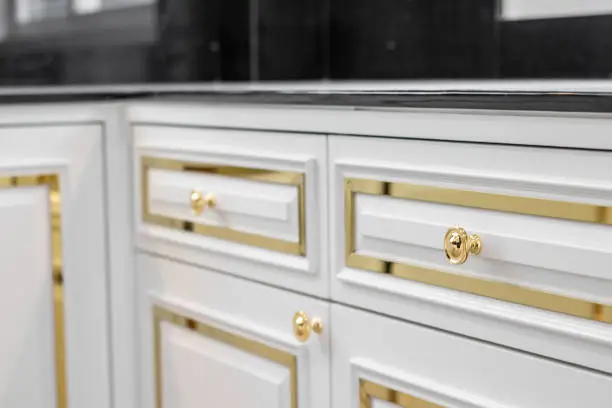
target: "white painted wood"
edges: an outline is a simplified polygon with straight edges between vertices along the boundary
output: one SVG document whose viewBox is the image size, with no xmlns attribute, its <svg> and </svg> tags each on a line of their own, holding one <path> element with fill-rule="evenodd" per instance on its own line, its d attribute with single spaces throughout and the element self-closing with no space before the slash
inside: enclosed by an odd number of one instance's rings
<svg viewBox="0 0 612 408">
<path fill-rule="evenodd" d="M 142 198 L 148 201 L 151 213 L 182 220 L 187 220 L 206 225 L 212 225 L 292 242 L 299 242 L 299 203 L 298 188 L 294 186 L 248 180 L 211 174 L 199 174 L 150 168 L 148 176 L 149 192 L 148 197 Z M 215 198 L 216 206 L 197 216 L 193 214 L 189 198 L 192 190 L 198 190 L 204 195 L 212 194 Z"/>
<path fill-rule="evenodd" d="M 59 173 L 62 195 L 62 226 L 64 259 L 65 329 L 67 358 L 68 400 L 69 406 L 83 406 L 99 408 L 109 408 L 111 403 L 109 339 L 107 291 L 106 253 L 104 214 L 102 147 L 102 134 L 100 125 L 84 125 L 78 126 L 27 127 L 3 128 L 0 132 L 0 175 Z M 39 240 L 35 252 L 44 255 L 50 249 L 41 247 L 49 244 Z M 19 236 L 20 230 L 13 228 L 5 239 L 20 241 L 13 236 Z M 27 327 L 42 316 L 31 315 L 32 321 L 19 321 L 20 325 Z M 48 284 L 47 290 L 51 291 L 50 281 L 31 280 L 42 291 L 42 283 Z M 37 234 L 41 234 L 45 228 L 50 235 L 50 225 L 37 225 Z M 48 303 L 48 294 L 37 293 L 42 304 Z M 30 271 L 33 278 L 44 271 L 40 269 Z M 21 353 L 19 349 L 2 352 L 13 354 Z M 38 340 L 44 341 L 47 336 Z"/>
<path fill-rule="evenodd" d="M 608 0 L 501 0 L 501 10 L 502 18 L 506 20 L 520 20 L 531 19 L 554 18 L 562 18 L 584 16 L 612 14 L 612 3 Z"/>
<path fill-rule="evenodd" d="M 572 408 L 578 406 L 601 408 L 607 407 L 612 396 L 612 377 L 600 374 L 491 345 L 338 305 L 332 305 L 332 322 L 334 333 L 332 337 L 333 391 L 333 407 L 359 407 L 359 379 L 363 378 L 401 392 L 450 408 L 492 408 L 511 407 L 538 408 L 548 406 Z"/>
<path fill-rule="evenodd" d="M 55 369 L 53 298 L 49 226 L 51 221 L 49 216 L 48 193 L 46 187 L 16 189 L 0 189 L 0 257 L 2 264 L 0 271 L 0 280 L 5 283 L 0 286 L 0 320 L 2 324 L 2 334 L 0 338 L 0 407 L 55 408 L 56 394 L 55 382 L 56 378 Z"/>
<path fill-rule="evenodd" d="M 612 304 L 612 278 L 606 267 L 612 263 L 612 251 L 607 243 L 612 241 L 612 228 L 608 225 L 569 221 L 448 205 L 357 194 L 355 222 L 356 252 L 360 254 L 423 266 L 464 276 L 477 277 L 493 281 L 511 283 L 519 286 L 605 304 Z M 477 233 L 483 241 L 483 250 L 479 256 L 472 256 L 463 266 L 449 265 L 443 253 L 443 238 L 447 229 L 460 224 L 470 233 Z M 606 192 L 610 197 L 607 205 L 612 205 L 612 194 Z"/>
<path fill-rule="evenodd" d="M 314 335 L 305 343 L 297 342 L 292 333 L 293 314 L 300 310 L 321 318 L 326 328 L 329 322 L 327 303 L 314 299 L 203 269 L 143 254 L 137 256 L 138 266 L 138 305 L 140 340 L 141 407 L 155 407 L 155 393 L 152 306 L 156 305 L 212 326 L 290 353 L 297 356 L 298 404 L 299 408 L 329 408 L 329 377 L 330 331 L 326 329 L 320 336 Z M 164 408 L 175 407 L 185 408 L 200 407 L 204 401 L 213 406 L 243 406 L 244 399 L 238 395 L 244 389 L 245 395 L 255 398 L 249 406 L 260 407 L 290 407 L 286 396 L 286 370 L 284 366 L 277 366 L 254 355 L 245 356 L 242 351 L 183 330 L 163 326 L 162 335 L 164 342 L 164 381 L 169 383 Z M 193 378 L 207 378 L 216 375 L 212 383 L 199 382 L 197 388 Z"/>
<path fill-rule="evenodd" d="M 137 244 L 140 249 L 291 289 L 319 296 L 328 296 L 329 282 L 327 271 L 327 248 L 326 147 L 326 137 L 318 135 L 295 135 L 277 132 L 260 132 L 138 125 L 133 127 L 135 152 L 134 161 L 135 185 L 140 186 L 140 156 L 150 156 L 214 164 L 305 173 L 306 256 L 297 256 L 200 235 L 143 223 L 141 219 L 140 188 L 135 189 L 134 209 L 136 216 Z M 190 178 L 183 174 L 175 175 L 155 171 L 151 177 L 154 182 L 153 194 L 168 200 L 187 200 L 190 190 L 184 186 L 200 183 L 207 192 L 207 182 L 213 182 L 212 189 L 219 188 L 219 210 L 232 217 L 226 220 L 244 230 L 257 231 L 269 237 L 290 238 L 292 242 L 297 242 L 296 188 L 292 186 L 274 186 L 264 183 L 230 181 L 223 177 Z M 214 210 L 198 218 L 218 222 L 219 211 Z M 170 212 L 169 206 L 160 209 L 160 203 L 152 202 L 161 211 Z M 172 214 L 186 214 L 184 207 Z M 276 206 L 271 208 L 265 201 L 269 200 Z"/>
<path fill-rule="evenodd" d="M 124 104 L 115 103 L 76 105 L 62 111 L 72 120 L 76 120 L 72 115 L 81 115 L 80 121 L 88 115 L 96 117 L 98 122 L 103 123 L 104 135 L 105 178 L 105 212 L 107 219 L 107 235 L 109 288 L 112 364 L 112 386 L 113 408 L 133 408 L 138 406 L 137 365 L 135 299 L 135 269 L 133 229 L 133 203 L 134 190 L 132 172 L 132 145 L 131 130 L 125 116 Z M 46 110 L 38 109 L 36 114 L 39 119 Z M 55 107 L 51 104 L 47 109 Z"/>
<path fill-rule="evenodd" d="M 128 116 L 131 122 L 168 125 L 222 127 L 263 130 L 341 134 L 419 139 L 444 140 L 563 147 L 574 147 L 590 149 L 612 149 L 612 141 L 609 137 L 612 127 L 609 114 L 589 114 L 538 112 L 456 110 L 367 108 L 341 107 L 309 107 L 285 105 L 222 104 L 175 102 L 141 102 L 128 105 Z"/>
<path fill-rule="evenodd" d="M 335 300 L 433 326 L 605 371 L 612 372 L 612 326 L 606 324 L 509 303 L 346 267 L 345 258 L 344 177 L 355 177 L 477 191 L 609 205 L 612 201 L 612 162 L 610 153 L 501 146 L 341 137 L 331 137 L 330 142 L 330 187 L 332 216 L 331 230 L 332 296 Z M 357 252 L 459 274 L 512 283 L 525 287 L 611 304 L 612 278 L 607 273 L 611 252 L 605 245 L 612 232 L 609 226 L 590 224 L 389 198 L 357 195 Z M 460 268 L 446 263 L 442 247 L 445 230 L 457 224 L 463 226 L 468 232 L 481 234 L 483 241 L 482 257 L 473 256 Z"/>
<path fill-rule="evenodd" d="M 162 387 L 163 407 L 189 408 L 201 406 L 234 407 L 290 408 L 291 396 L 290 392 L 291 372 L 288 368 L 263 358 L 226 345 L 164 322 L 162 326 L 162 375 L 165 380 Z"/>
<path fill-rule="evenodd" d="M 0 125 L 5 126 L 22 126 L 93 125 L 99 126 L 103 132 L 104 154 L 108 161 L 104 166 L 104 210 L 107 217 L 108 234 L 106 238 L 108 253 L 108 264 L 109 306 L 112 346 L 112 371 L 114 408 L 132 408 L 136 406 L 135 342 L 134 301 L 134 280 L 132 200 L 133 190 L 131 173 L 132 169 L 131 162 L 132 147 L 130 130 L 125 115 L 124 104 L 118 103 L 66 103 L 11 105 L 3 105 L 0 111 Z M 30 153 L 42 150 L 37 146 L 31 148 Z"/>
</svg>

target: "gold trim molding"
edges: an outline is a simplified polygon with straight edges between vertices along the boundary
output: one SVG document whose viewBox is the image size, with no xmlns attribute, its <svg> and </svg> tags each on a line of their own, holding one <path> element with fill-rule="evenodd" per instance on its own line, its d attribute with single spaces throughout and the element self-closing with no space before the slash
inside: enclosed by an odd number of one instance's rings
<svg viewBox="0 0 612 408">
<path fill-rule="evenodd" d="M 50 225 L 51 259 L 52 267 L 54 332 L 57 408 L 68 408 L 67 389 L 65 338 L 63 267 L 61 215 L 61 197 L 59 175 L 55 174 L 43 174 L 41 175 L 0 176 L 0 188 L 19 188 L 44 186 L 48 187 L 48 202 L 50 214 Z"/>
<path fill-rule="evenodd" d="M 290 397 L 291 399 L 290 408 L 298 408 L 298 402 L 297 360 L 296 356 L 288 352 L 280 350 L 254 340 L 237 335 L 173 312 L 158 306 L 153 306 L 154 325 L 156 398 L 156 408 L 163 408 L 162 382 L 163 380 L 161 354 L 161 322 L 167 322 L 194 332 L 198 334 L 241 350 L 266 359 L 287 367 L 290 371 Z"/>
<path fill-rule="evenodd" d="M 348 267 L 386 274 L 415 281 L 519 304 L 612 324 L 612 306 L 523 287 L 513 284 L 460 275 L 428 268 L 357 254 L 355 244 L 355 208 L 354 203 L 356 194 L 365 194 L 437 203 L 553 218 L 601 224 L 612 225 L 612 207 L 505 195 L 393 182 L 352 178 L 345 178 L 345 243 L 346 253 L 345 262 Z"/>
<path fill-rule="evenodd" d="M 305 196 L 305 174 L 296 172 L 271 170 L 230 166 L 223 166 L 144 156 L 141 159 L 141 185 L 142 217 L 144 222 L 173 229 L 185 231 L 207 236 L 294 255 L 306 256 Z M 299 241 L 295 242 L 268 237 L 258 234 L 244 232 L 229 228 L 197 223 L 191 221 L 173 218 L 158 214 L 151 213 L 148 202 L 149 194 L 149 169 L 161 169 L 182 172 L 205 173 L 256 181 L 294 186 L 298 189 L 298 207 Z"/>
<path fill-rule="evenodd" d="M 362 379 L 359 380 L 359 390 L 360 408 L 372 408 L 372 399 L 374 398 L 397 405 L 403 408 L 444 408 L 443 406 L 429 402 L 420 398 L 407 394 L 373 382 Z"/>
</svg>

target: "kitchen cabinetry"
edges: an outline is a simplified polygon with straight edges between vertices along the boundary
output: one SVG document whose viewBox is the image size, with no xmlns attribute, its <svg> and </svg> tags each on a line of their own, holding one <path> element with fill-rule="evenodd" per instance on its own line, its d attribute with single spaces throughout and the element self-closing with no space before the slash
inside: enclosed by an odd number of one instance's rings
<svg viewBox="0 0 612 408">
<path fill-rule="evenodd" d="M 612 193 L 612 145 L 602 136 L 612 131 L 612 118 L 464 112 L 432 112 L 389 112 L 252 106 L 130 102 L 89 110 L 68 105 L 35 110 L 23 107 L 0 111 L 0 271 L 0 317 L 6 329 L 0 337 L 0 406 L 11 408 L 138 408 L 254 407 L 258 408 L 573 407 L 606 408 L 612 400 L 612 280 L 609 275 Z M 503 138 L 498 128 L 520 127 L 522 139 Z M 565 131 L 556 143 L 545 130 Z M 489 131 L 502 139 L 485 140 Z M 584 133 L 583 144 L 573 136 Z"/>
<path fill-rule="evenodd" d="M 399 407 L 403 408 L 470 407 L 509 407 L 536 408 L 548 406 L 561 407 L 606 407 L 612 397 L 612 377 L 473 340 L 339 305 L 332 305 L 332 333 L 333 407 Z"/>
<path fill-rule="evenodd" d="M 310 111 L 323 125 L 297 109 L 265 107 L 143 104 L 129 108 L 133 125 L 138 257 L 141 396 L 142 407 L 244 406 L 303 407 L 411 408 L 416 407 L 606 407 L 612 399 L 612 345 L 610 279 L 606 271 L 610 252 L 605 244 L 610 231 L 608 212 L 612 205 L 611 152 L 554 148 L 544 129 L 591 130 L 587 144 L 612 125 L 599 118 L 583 118 L 568 128 L 569 118 L 516 114 L 438 113 L 434 123 L 429 112 L 379 113 L 382 132 L 399 134 L 399 121 L 405 121 L 406 139 L 378 138 L 374 124 L 368 137 L 341 135 L 341 118 L 351 119 L 343 128 L 366 133 L 352 124 L 378 121 L 374 112 Z M 466 143 L 476 136 L 513 126 L 521 126 L 525 134 L 544 135 L 532 143 L 540 146 L 502 146 L 496 143 Z M 269 184 L 280 171 L 305 174 L 305 206 L 300 207 L 299 184 Z M 411 140 L 417 128 L 428 138 L 441 138 L 451 128 L 462 142 Z M 306 262 L 314 280 L 288 267 Z M 305 240 L 306 253 L 286 251 Z M 309 329 L 310 336 L 304 343 L 296 324 Z M 288 135 L 287 130 L 304 132 L 311 128 L 313 134 Z M 281 246 L 264 246 L 264 242 L 288 241 Z M 325 126 L 339 133 L 322 137 Z M 242 173 L 267 177 L 240 179 Z M 326 209 L 325 195 L 329 196 L 329 222 Z M 304 216 L 304 236 L 298 221 Z"/>
<path fill-rule="evenodd" d="M 78 407 L 107 408 L 111 406 L 110 383 L 110 357 L 104 196 L 103 191 L 103 141 L 101 125 L 90 124 L 69 126 L 16 126 L 0 128 L 0 251 L 2 284 L 0 288 L 0 320 L 4 324 L 0 341 L 0 405 L 9 408 L 57 408 Z"/>
<path fill-rule="evenodd" d="M 141 341 L 140 355 L 142 390 L 141 402 L 143 407 L 171 408 L 189 408 L 199 406 L 231 407 L 246 406 L 261 408 L 329 408 L 329 382 L 330 334 L 326 328 L 329 322 L 329 305 L 323 301 L 221 274 L 213 271 L 143 254 L 137 257 L 139 296 L 138 300 Z M 309 333 L 308 339 L 297 340 L 293 333 L 292 324 L 299 333 Z"/>
</svg>

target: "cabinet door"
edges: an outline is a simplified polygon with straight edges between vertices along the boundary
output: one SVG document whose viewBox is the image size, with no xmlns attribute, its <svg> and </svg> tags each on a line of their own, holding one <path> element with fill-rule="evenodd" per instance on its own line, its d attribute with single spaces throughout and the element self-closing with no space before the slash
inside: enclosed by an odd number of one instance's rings
<svg viewBox="0 0 612 408">
<path fill-rule="evenodd" d="M 434 408 L 439 407 L 462 408 L 498 408 L 507 407 L 538 408 L 545 407 L 568 408 L 578 407 L 601 408 L 609 407 L 612 399 L 612 377 L 607 375 L 485 343 L 339 305 L 332 305 L 333 393 L 333 406 L 339 408 L 350 407 L 373 408 Z"/>
<path fill-rule="evenodd" d="M 101 129 L 96 125 L 86 126 L 21 127 L 0 129 L 0 294 L 0 320 L 2 327 L 0 338 L 0 406 L 4 408 L 108 408 L 110 403 L 108 339 L 107 334 L 104 219 L 103 212 Z"/>
<path fill-rule="evenodd" d="M 142 408 L 198 408 L 203 407 L 226 408 L 244 407 L 257 408 L 329 408 L 329 339 L 326 327 L 328 320 L 328 307 L 327 303 L 241 279 L 143 254 L 137 257 L 140 294 L 141 350 Z M 298 340 L 292 324 L 297 310 L 309 315 L 309 321 L 302 319 L 301 334 L 310 333 L 310 338 Z"/>
</svg>

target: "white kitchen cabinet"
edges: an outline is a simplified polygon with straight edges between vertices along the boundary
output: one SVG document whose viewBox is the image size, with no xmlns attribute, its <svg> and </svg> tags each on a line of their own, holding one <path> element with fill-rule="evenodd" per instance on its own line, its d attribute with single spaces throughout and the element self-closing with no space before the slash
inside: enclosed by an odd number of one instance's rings
<svg viewBox="0 0 612 408">
<path fill-rule="evenodd" d="M 328 297 L 329 289 L 327 254 L 327 232 L 326 137 L 322 135 L 304 135 L 274 132 L 172 126 L 158 126 L 144 123 L 132 127 L 135 148 L 133 157 L 135 194 L 136 243 L 142 250 L 270 284 L 317 296 Z"/>
<path fill-rule="evenodd" d="M 0 318 L 3 328 L 0 338 L 0 406 L 8 408 L 66 408 L 70 407 L 107 408 L 111 406 L 111 386 L 105 221 L 103 186 L 103 144 L 102 127 L 96 124 L 4 127 L 0 131 L 0 274 Z"/>
<path fill-rule="evenodd" d="M 520 407 L 606 407 L 612 399 L 612 279 L 609 275 L 612 196 L 612 156 L 603 142 L 609 120 L 602 117 L 568 117 L 446 113 L 434 124 L 432 113 L 367 112 L 313 109 L 307 122 L 302 108 L 258 108 L 164 103 L 131 107 L 131 128 L 121 115 L 125 106 L 118 103 L 104 111 L 64 106 L 33 110 L 25 107 L 0 109 L 0 276 L 0 318 L 5 328 L 0 338 L 0 408 L 233 408 L 242 406 L 267 408 Z M 457 224 L 481 238 L 481 252 L 473 251 L 465 258 L 445 255 L 445 232 Z M 330 135 L 339 126 L 364 134 L 398 136 L 401 122 L 409 130 L 406 137 L 440 138 L 452 127 L 462 143 Z M 522 128 L 520 139 L 503 139 L 516 144 L 535 134 L 549 147 L 502 146 L 484 135 L 514 126 Z M 561 150 L 551 148 L 550 128 L 565 132 Z M 376 118 L 383 128 L 353 128 Z M 570 135 L 584 133 L 584 145 Z M 339 117 L 354 119 L 340 126 Z"/>
<path fill-rule="evenodd" d="M 533 408 L 549 407 L 568 408 L 578 407 L 601 408 L 609 407 L 612 396 L 612 377 L 572 366 L 408 323 L 339 305 L 333 305 L 331 323 L 333 330 L 332 341 L 333 407 L 390 408 L 434 408 L 438 407 L 459 408 L 495 408 L 510 407 Z"/>
<path fill-rule="evenodd" d="M 577 118 L 539 114 L 364 110 L 187 103 L 152 102 L 131 104 L 128 111 L 133 139 L 134 225 L 136 231 L 140 408 L 253 407 L 323 408 L 506 407 L 607 407 L 612 397 L 612 280 L 609 275 L 612 193 L 612 160 L 605 136 L 610 128 L 609 120 L 598 116 Z M 323 331 L 304 342 L 297 341 L 290 325 L 296 311 L 305 311 L 311 319 L 320 317 Z M 480 236 L 481 250 L 457 257 L 445 236 L 457 224 L 468 232 L 461 242 Z M 281 174 L 304 183 L 271 183 Z"/>
<path fill-rule="evenodd" d="M 200 268 L 141 253 L 137 258 L 139 296 L 141 407 L 174 408 L 194 408 L 203 406 L 225 408 L 246 406 L 256 408 L 329 408 L 329 364 L 330 352 L 328 322 L 329 306 L 326 302 Z M 304 312 L 310 320 L 301 327 L 311 335 L 303 342 L 298 340 L 294 332 L 295 312 Z"/>
<path fill-rule="evenodd" d="M 413 321 L 612 373 L 612 277 L 609 272 L 612 251 L 607 243 L 612 237 L 612 156 L 610 152 L 425 141 L 336 136 L 330 138 L 330 170 L 331 222 L 332 299 Z M 460 241 L 459 250 L 449 244 L 454 233 Z M 472 237 L 479 242 L 478 248 L 469 248 Z"/>
</svg>

